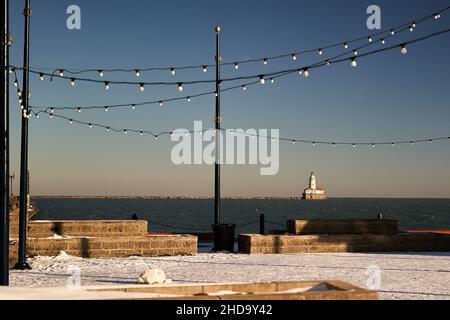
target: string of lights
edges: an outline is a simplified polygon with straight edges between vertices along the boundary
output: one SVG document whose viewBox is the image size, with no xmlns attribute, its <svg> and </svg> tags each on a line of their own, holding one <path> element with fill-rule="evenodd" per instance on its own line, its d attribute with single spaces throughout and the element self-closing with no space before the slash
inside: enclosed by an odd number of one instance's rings
<svg viewBox="0 0 450 320">
<path fill-rule="evenodd" d="M 420 24 L 431 19 L 439 20 L 444 12 L 450 10 L 450 6 L 436 11 L 431 14 L 422 17 L 396 27 L 390 28 L 365 36 L 356 38 L 346 41 L 342 41 L 317 48 L 277 55 L 273 56 L 269 56 L 222 63 L 223 66 L 233 66 L 238 70 L 240 65 L 251 63 L 261 63 L 267 65 L 269 61 L 286 58 L 290 58 L 295 61 L 297 57 L 305 54 L 317 52 L 319 55 L 323 55 L 326 50 L 338 47 L 342 47 L 347 49 L 356 43 L 367 40 L 370 44 L 374 43 L 374 37 L 383 36 L 381 41 L 384 45 L 387 37 L 393 36 L 398 33 L 408 29 L 412 32 Z M 51 73 L 39 72 L 39 77 L 47 76 L 54 77 L 65 73 L 75 75 L 94 72 L 98 74 L 102 79 L 106 73 L 114 73 L 118 72 L 127 73 L 133 72 L 139 78 L 143 72 L 154 71 L 170 71 L 171 75 L 175 75 L 177 70 L 196 69 L 201 69 L 207 73 L 207 69 L 215 66 L 212 64 L 203 64 L 201 65 L 188 65 L 182 66 L 160 67 L 133 68 L 129 69 L 121 68 L 94 68 L 82 69 L 54 68 L 38 68 L 52 71 Z"/>
<path fill-rule="evenodd" d="M 297 68 L 279 71 L 269 74 L 258 76 L 258 80 L 229 87 L 220 91 L 225 92 L 241 88 L 245 90 L 250 86 L 257 84 L 263 85 L 268 81 L 273 84 L 277 78 L 281 78 L 294 73 L 298 73 L 306 78 L 309 76 L 311 70 L 334 64 L 342 63 L 348 61 L 352 67 L 357 67 L 357 60 L 383 52 L 400 48 L 400 52 L 405 55 L 408 53 L 408 46 L 450 32 L 450 28 L 449 28 L 414 39 L 407 42 L 398 43 L 391 46 L 378 49 L 358 55 L 352 55 L 348 57 L 341 58 L 339 55 L 331 59 L 327 59 L 314 64 Z M 215 90 L 192 95 L 165 99 L 158 99 L 144 102 L 107 105 L 77 106 L 79 107 L 57 107 L 35 106 L 30 106 L 30 109 L 44 109 L 52 111 L 57 110 L 76 110 L 80 113 L 82 110 L 101 109 L 107 111 L 112 108 L 127 107 L 132 107 L 134 110 L 136 107 L 155 104 L 159 104 L 162 108 L 166 103 L 173 101 L 184 100 L 188 102 L 195 98 L 208 95 L 216 94 Z M 16 77 L 14 84 L 17 86 L 18 82 Z"/>
<path fill-rule="evenodd" d="M 45 76 L 49 76 L 51 82 L 54 76 L 60 79 L 69 81 L 71 87 L 75 87 L 77 81 L 96 83 L 103 84 L 106 91 L 110 90 L 111 85 L 130 85 L 139 86 L 139 90 L 144 93 L 145 89 L 145 86 L 178 86 L 178 91 L 183 92 L 185 85 L 215 83 L 216 79 L 206 80 L 193 80 L 180 82 L 176 81 L 139 82 L 133 81 L 108 81 L 96 79 L 70 77 L 64 76 L 64 69 L 60 70 L 59 75 L 52 74 L 33 69 L 29 69 L 29 72 L 36 75 L 43 81 Z M 392 37 L 396 34 L 404 31 L 408 29 L 412 31 L 417 27 L 417 23 L 402 27 L 401 29 L 394 31 L 393 30 L 386 36 L 381 37 L 377 40 L 374 36 L 370 37 L 371 41 L 361 46 L 345 52 L 331 58 L 322 61 L 317 64 L 320 64 L 326 61 L 329 65 L 331 60 L 349 54 L 357 55 L 363 49 L 373 45 L 379 41 L 383 44 L 385 44 L 387 38 Z M 251 75 L 221 79 L 221 83 L 226 82 L 243 80 L 261 78 L 262 74 L 254 74 Z M 11 66 L 10 71 L 12 74 L 16 70 L 23 70 L 23 67 Z M 268 76 L 274 76 L 281 73 L 284 73 L 286 70 L 269 73 Z"/>
<path fill-rule="evenodd" d="M 305 144 L 309 144 L 313 146 L 320 145 L 326 145 L 334 147 L 339 146 L 351 146 L 354 148 L 358 146 L 370 146 L 372 147 L 389 145 L 393 147 L 406 144 L 414 145 L 418 143 L 431 143 L 443 140 L 450 141 L 450 136 L 446 137 L 429 138 L 425 139 L 394 140 L 381 142 L 367 142 L 339 141 L 306 140 L 304 139 L 280 137 L 274 137 L 245 131 L 237 129 L 231 129 L 224 128 L 219 129 L 226 134 L 235 135 L 243 135 L 252 138 L 256 137 L 261 138 L 277 140 L 287 142 L 294 144 L 298 143 Z M 119 128 L 112 126 L 91 122 L 85 122 L 44 110 L 37 111 L 29 110 L 30 114 L 34 114 L 38 118 L 41 113 L 48 115 L 50 119 L 56 118 L 64 120 L 69 122 L 69 124 L 75 124 L 87 126 L 91 128 L 95 127 L 104 129 L 108 132 L 113 132 L 126 134 L 131 133 L 139 134 L 140 136 L 147 135 L 153 136 L 157 141 L 160 136 L 166 135 L 171 136 L 178 130 L 172 131 L 164 131 L 158 132 L 146 130 L 123 128 Z M 180 133 L 187 135 L 190 134 L 203 134 L 210 130 L 214 130 L 216 129 L 192 130 L 182 130 L 178 129 Z"/>
</svg>

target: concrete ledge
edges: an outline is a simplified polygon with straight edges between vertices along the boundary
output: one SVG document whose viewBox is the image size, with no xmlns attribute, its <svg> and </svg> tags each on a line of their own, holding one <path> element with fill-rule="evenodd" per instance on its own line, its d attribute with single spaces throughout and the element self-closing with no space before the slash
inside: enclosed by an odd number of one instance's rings
<svg viewBox="0 0 450 320">
<path fill-rule="evenodd" d="M 88 258 L 101 258 L 118 257 L 141 256 L 165 256 L 188 255 L 197 255 L 197 237 L 189 235 L 154 235 L 150 236 L 146 236 L 126 238 L 112 238 L 108 237 L 100 238 L 88 238 L 84 237 L 69 239 L 27 239 L 27 256 L 31 257 L 38 256 L 54 256 L 58 255 L 60 251 L 64 251 L 68 254 L 74 256 Z M 17 261 L 17 243 L 10 246 L 10 265 Z"/>
<path fill-rule="evenodd" d="M 125 237 L 144 236 L 147 232 L 148 222 L 143 220 L 66 220 L 62 221 L 28 221 L 27 237 L 32 238 L 46 238 L 54 235 L 96 237 Z M 13 238 L 18 238 L 18 224 L 11 224 L 10 237 Z"/>
<path fill-rule="evenodd" d="M 44 288 L 12 287 L 0 287 L 0 299 L 7 300 L 162 300 L 280 300 L 376 300 L 380 298 L 376 292 L 368 290 L 340 281 L 293 281 L 288 282 L 216 284 L 163 285 L 151 286 L 146 285 L 134 286 L 92 287 L 82 287 L 76 290 L 64 287 Z"/>
<path fill-rule="evenodd" d="M 104 288 L 87 288 L 86 291 L 93 291 L 98 293 L 113 292 L 123 292 L 125 297 L 128 295 L 147 295 L 147 299 L 192 300 L 376 300 L 380 298 L 376 292 L 357 287 L 341 281 L 293 281 L 289 282 L 244 283 L 177 285 L 141 286 L 136 286 Z"/>
<path fill-rule="evenodd" d="M 248 254 L 305 253 L 322 253 L 345 252 L 396 252 L 441 251 L 450 251 L 450 235 L 440 234 L 408 234 L 386 235 L 307 235 L 301 236 L 273 235 L 267 235 L 241 234 L 239 237 L 239 252 Z"/>
<path fill-rule="evenodd" d="M 398 233 L 398 221 L 394 220 L 376 219 L 344 219 L 342 220 L 291 220 L 287 221 L 287 229 L 288 233 L 296 235 L 328 234 L 375 234 L 394 235 Z"/>
</svg>

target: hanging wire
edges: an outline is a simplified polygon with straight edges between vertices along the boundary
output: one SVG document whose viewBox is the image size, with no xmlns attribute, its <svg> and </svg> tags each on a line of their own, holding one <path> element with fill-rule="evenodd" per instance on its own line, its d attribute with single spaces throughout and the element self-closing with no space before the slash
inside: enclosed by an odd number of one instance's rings
<svg viewBox="0 0 450 320">
<path fill-rule="evenodd" d="M 373 38 L 382 35 L 391 36 L 406 29 L 414 28 L 418 25 L 426 21 L 434 18 L 436 20 L 440 19 L 442 13 L 450 10 L 450 6 L 448 6 L 432 13 L 396 27 L 390 28 L 368 35 L 356 38 L 346 41 L 342 41 L 312 49 L 271 56 L 234 61 L 230 61 L 222 63 L 223 66 L 233 66 L 238 69 L 239 65 L 251 63 L 262 62 L 266 64 L 270 61 L 289 57 L 296 61 L 298 55 L 299 56 L 305 54 L 317 52 L 322 55 L 325 50 L 338 47 L 350 48 L 352 44 L 365 40 L 368 40 L 370 44 L 374 43 Z M 94 68 L 80 69 L 58 68 L 36 68 L 42 70 L 52 70 L 52 73 L 42 73 L 51 77 L 55 76 L 59 73 L 66 73 L 74 75 L 93 72 L 97 72 L 102 79 L 105 73 L 128 72 L 134 72 L 137 78 L 141 76 L 142 72 L 155 71 L 169 71 L 174 75 L 176 70 L 197 69 L 202 69 L 205 73 L 208 68 L 216 66 L 213 64 L 202 64 L 200 65 L 189 65 L 181 66 L 159 67 L 133 68 L 130 69 L 122 68 Z"/>
<path fill-rule="evenodd" d="M 274 137 L 267 135 L 255 134 L 233 129 L 221 128 L 222 132 L 240 135 L 244 135 L 250 137 L 255 137 L 267 139 L 271 139 L 294 143 L 299 143 L 315 145 L 330 145 L 334 147 L 339 145 L 354 146 L 352 147 L 361 146 L 372 146 L 372 147 L 384 145 L 390 145 L 394 147 L 398 145 L 409 144 L 413 145 L 425 142 L 432 143 L 436 141 L 445 140 L 450 141 L 450 136 L 444 137 L 431 138 L 414 140 L 415 139 L 405 140 L 395 140 L 380 142 L 368 142 L 336 141 L 306 140 L 304 139 L 279 137 Z M 77 120 L 73 118 L 60 115 L 45 110 L 41 110 L 37 112 L 31 110 L 29 114 L 33 114 L 37 117 L 42 113 L 49 115 L 50 119 L 54 117 L 68 121 L 71 124 L 75 123 L 81 125 L 106 129 L 108 131 L 119 133 L 137 133 L 141 135 L 148 134 L 156 138 L 166 135 L 171 135 L 175 133 L 186 134 L 193 134 L 198 133 L 203 134 L 210 130 L 214 130 L 216 129 L 193 130 L 162 131 L 157 133 L 154 131 L 135 129 L 125 128 L 119 128 L 93 122 L 88 122 Z"/>
<path fill-rule="evenodd" d="M 420 37 L 406 42 L 398 43 L 388 47 L 383 48 L 360 54 L 356 56 L 354 54 L 349 57 L 341 58 L 342 54 L 310 65 L 278 71 L 262 75 L 242 77 L 238 79 L 252 79 L 257 78 L 258 80 L 229 87 L 221 90 L 221 92 L 225 92 L 237 89 L 242 89 L 246 90 L 248 86 L 265 83 L 267 81 L 274 82 L 275 79 L 281 78 L 298 72 L 306 77 L 309 76 L 309 72 L 314 69 L 320 68 L 334 64 L 350 61 L 352 66 L 356 67 L 356 61 L 363 58 L 383 52 L 392 50 L 400 47 L 402 53 L 404 53 L 404 49 L 409 45 L 430 39 L 450 32 L 450 28 L 449 28 Z M 215 94 L 216 94 L 215 90 L 206 92 L 190 95 L 165 99 L 158 99 L 144 102 L 107 105 L 77 106 L 79 107 L 57 107 L 35 106 L 30 106 L 29 109 L 72 110 L 79 110 L 104 109 L 126 107 L 136 108 L 135 107 L 155 104 L 159 104 L 161 106 L 168 102 L 183 100 L 190 102 L 193 98 Z M 16 72 L 16 68 L 11 71 L 15 76 L 17 82 Z"/>
</svg>

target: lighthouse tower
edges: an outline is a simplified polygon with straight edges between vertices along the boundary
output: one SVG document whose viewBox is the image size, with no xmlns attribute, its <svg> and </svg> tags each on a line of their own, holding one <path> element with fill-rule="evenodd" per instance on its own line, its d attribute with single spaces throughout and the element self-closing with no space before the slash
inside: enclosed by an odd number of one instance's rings
<svg viewBox="0 0 450 320">
<path fill-rule="evenodd" d="M 314 172 L 311 172 L 309 179 L 309 184 L 307 189 L 305 189 L 302 195 L 302 199 L 309 200 L 325 200 L 326 198 L 325 191 L 319 187 L 317 186 L 316 179 Z"/>
<path fill-rule="evenodd" d="M 315 176 L 313 172 L 312 171 L 309 179 L 309 188 L 312 190 L 316 190 L 316 180 Z"/>
</svg>

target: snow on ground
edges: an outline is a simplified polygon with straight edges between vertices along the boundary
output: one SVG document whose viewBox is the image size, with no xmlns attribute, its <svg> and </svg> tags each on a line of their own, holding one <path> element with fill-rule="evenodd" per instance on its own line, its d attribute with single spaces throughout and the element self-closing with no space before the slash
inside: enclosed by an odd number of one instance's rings
<svg viewBox="0 0 450 320">
<path fill-rule="evenodd" d="M 160 268 L 175 283 L 255 282 L 301 280 L 342 280 L 364 288 L 378 286 L 382 299 L 450 299 L 450 253 L 363 254 L 349 253 L 252 255 L 219 253 L 200 253 L 196 256 L 156 257 L 139 257 L 100 259 L 86 259 L 68 256 L 63 253 L 56 257 L 37 257 L 29 260 L 33 270 L 25 271 L 11 270 L 10 281 L 12 286 L 29 287 L 64 287 L 79 269 L 82 286 L 127 285 L 134 285 L 138 283 L 139 275 L 148 268 Z"/>
</svg>

